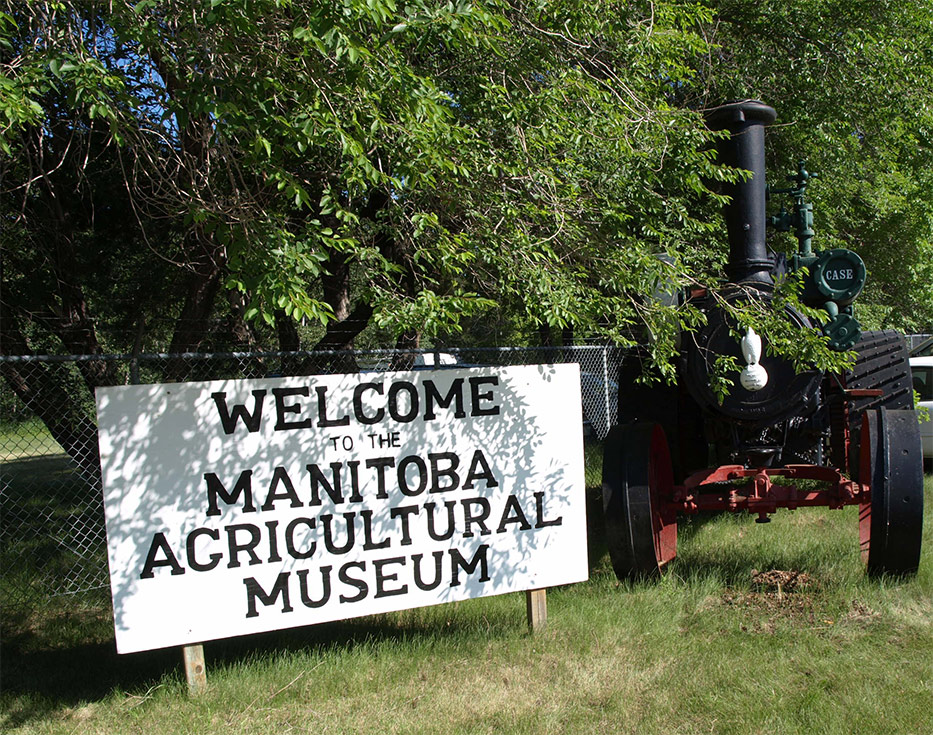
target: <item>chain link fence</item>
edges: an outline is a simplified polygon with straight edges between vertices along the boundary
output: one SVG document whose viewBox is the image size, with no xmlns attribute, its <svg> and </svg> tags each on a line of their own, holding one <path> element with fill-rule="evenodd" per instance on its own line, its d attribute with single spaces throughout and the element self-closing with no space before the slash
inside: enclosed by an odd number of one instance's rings
<svg viewBox="0 0 933 735">
<path fill-rule="evenodd" d="M 906 339 L 909 351 L 913 351 L 922 347 L 926 347 L 933 338 L 933 334 L 916 334 L 912 335 L 906 335 Z"/>
<path fill-rule="evenodd" d="M 397 369 L 423 369 L 463 366 L 502 366 L 547 363 L 579 363 L 581 371 L 581 389 L 587 487 L 598 486 L 601 473 L 601 441 L 616 418 L 619 387 L 616 382 L 622 351 L 612 347 L 582 346 L 550 348 L 485 348 L 424 351 L 292 352 L 157 355 L 52 356 L 0 357 L 0 525 L 0 607 L 5 612 L 35 608 L 61 596 L 77 596 L 109 587 L 94 397 L 87 385 L 130 384 L 307 375 L 362 371 L 375 372 Z M 907 335 L 909 347 L 921 345 L 931 335 Z"/>
<path fill-rule="evenodd" d="M 159 355 L 52 356 L 0 357 L 3 391 L 0 403 L 0 603 L 4 611 L 35 608 L 58 596 L 75 596 L 108 587 L 107 554 L 93 393 L 87 386 L 270 377 L 400 369 L 425 369 L 464 366 L 502 366 L 547 363 L 579 363 L 580 369 L 587 487 L 598 485 L 601 472 L 600 443 L 615 419 L 618 400 L 617 374 L 622 352 L 616 348 L 584 346 L 552 348 L 486 348 L 434 351 L 298 352 Z"/>
</svg>

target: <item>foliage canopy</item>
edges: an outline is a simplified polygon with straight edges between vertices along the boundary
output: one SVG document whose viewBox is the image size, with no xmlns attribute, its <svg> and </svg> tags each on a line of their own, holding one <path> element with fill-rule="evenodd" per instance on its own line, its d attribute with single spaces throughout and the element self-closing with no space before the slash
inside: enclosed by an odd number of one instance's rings
<svg viewBox="0 0 933 735">
<path fill-rule="evenodd" d="M 649 331 L 658 370 L 669 373 L 677 332 L 698 324 L 698 313 L 655 296 L 691 285 L 715 287 L 725 250 L 713 183 L 742 175 L 716 165 L 701 112 L 726 99 L 758 97 L 778 108 L 779 122 L 768 135 L 771 172 L 794 169 L 799 158 L 823 176 L 815 188 L 819 247 L 850 246 L 868 261 L 871 277 L 863 321 L 917 331 L 933 330 L 933 114 L 927 93 L 933 79 L 933 9 L 931 5 L 859 0 L 653 2 L 349 0 L 321 4 L 295 0 L 200 0 L 196 2 L 30 2 L 0 12 L 0 109 L 5 237 L 4 312 L 9 350 L 63 343 L 72 353 L 143 348 L 176 351 L 257 344 L 347 347 L 363 333 L 403 345 L 501 331 L 516 340 L 548 327 L 627 344 Z M 821 348 L 773 334 L 778 348 L 810 360 Z"/>
</svg>

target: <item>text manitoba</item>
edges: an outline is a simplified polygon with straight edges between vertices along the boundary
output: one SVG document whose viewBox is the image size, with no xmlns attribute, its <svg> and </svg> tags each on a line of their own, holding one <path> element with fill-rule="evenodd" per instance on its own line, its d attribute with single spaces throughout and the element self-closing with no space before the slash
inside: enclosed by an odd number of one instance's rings
<svg viewBox="0 0 933 735">
<path fill-rule="evenodd" d="M 419 455 L 409 455 L 399 459 L 390 456 L 330 463 L 326 468 L 316 463 L 306 465 L 301 477 L 294 478 L 283 465 L 273 468 L 260 511 L 274 511 L 287 505 L 291 508 L 320 506 L 325 502 L 322 491 L 333 504 L 360 503 L 366 500 L 388 500 L 391 494 L 413 497 L 426 493 L 448 493 L 459 490 L 473 490 L 480 482 L 490 489 L 500 486 L 482 449 L 473 452 L 468 464 L 456 452 L 430 452 L 424 458 Z M 223 513 L 222 503 L 229 507 L 238 504 L 237 512 L 256 513 L 253 469 L 240 470 L 232 484 L 211 471 L 204 474 L 207 504 L 206 516 L 217 516 Z M 375 486 L 375 496 L 364 497 L 365 488 Z"/>
</svg>

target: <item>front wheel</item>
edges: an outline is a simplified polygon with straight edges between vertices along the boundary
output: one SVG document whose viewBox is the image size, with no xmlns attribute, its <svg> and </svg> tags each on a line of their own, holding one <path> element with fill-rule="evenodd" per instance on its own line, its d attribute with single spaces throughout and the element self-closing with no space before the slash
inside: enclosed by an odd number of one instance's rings
<svg viewBox="0 0 933 735">
<path fill-rule="evenodd" d="M 625 580 L 658 576 L 665 565 L 676 556 L 677 534 L 676 514 L 665 510 L 665 501 L 671 499 L 673 487 L 672 463 L 665 433 L 658 423 L 637 423 L 613 427 L 605 441 L 602 489 L 607 542 L 614 570 L 619 580 Z"/>
</svg>

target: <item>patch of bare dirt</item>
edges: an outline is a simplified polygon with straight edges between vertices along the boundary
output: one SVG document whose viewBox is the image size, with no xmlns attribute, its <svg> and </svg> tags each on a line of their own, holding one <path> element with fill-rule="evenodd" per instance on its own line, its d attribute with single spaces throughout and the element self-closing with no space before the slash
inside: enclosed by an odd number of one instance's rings
<svg viewBox="0 0 933 735">
<path fill-rule="evenodd" d="M 752 570 L 751 581 L 755 587 L 754 591 L 728 590 L 722 596 L 722 604 L 749 613 L 749 622 L 740 626 L 744 632 L 774 634 L 780 625 L 792 625 L 815 626 L 822 622 L 815 609 L 811 595 L 800 593 L 814 586 L 814 581 L 810 575 L 796 570 L 774 570 L 765 571 Z"/>
<path fill-rule="evenodd" d="M 753 569 L 751 575 L 751 581 L 763 590 L 770 591 L 775 591 L 780 595 L 784 593 L 794 592 L 809 587 L 812 583 L 812 578 L 804 572 L 797 571 L 771 570 L 762 572 Z"/>
<path fill-rule="evenodd" d="M 865 627 L 873 623 L 881 618 L 881 613 L 869 607 L 858 600 L 852 600 L 850 608 L 844 618 L 847 621 Z"/>
</svg>

